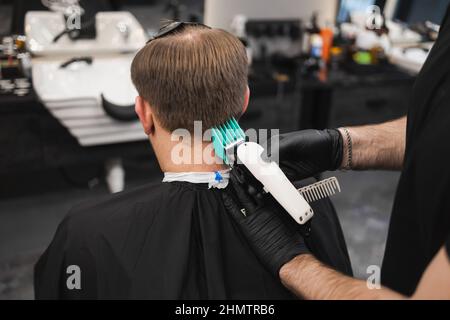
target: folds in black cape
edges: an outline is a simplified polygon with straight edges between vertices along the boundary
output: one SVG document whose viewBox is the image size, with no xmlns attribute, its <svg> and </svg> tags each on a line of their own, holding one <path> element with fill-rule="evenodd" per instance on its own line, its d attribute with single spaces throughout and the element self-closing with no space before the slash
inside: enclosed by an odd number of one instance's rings
<svg viewBox="0 0 450 320">
<path fill-rule="evenodd" d="M 259 299 L 290 299 L 294 297 L 260 263 L 222 204 L 221 190 L 208 190 L 206 186 L 175 182 L 154 184 L 92 202 L 79 205 L 71 210 L 59 227 L 50 245 L 35 266 L 35 295 L 37 299 Z M 325 263 L 347 274 L 352 273 L 345 243 L 336 213 L 327 199 L 312 206 L 316 213 L 312 228 L 313 232 L 308 242 L 311 250 Z M 80 268 L 81 289 L 68 289 L 67 281 L 72 274 L 67 268 L 73 264 Z"/>
</svg>

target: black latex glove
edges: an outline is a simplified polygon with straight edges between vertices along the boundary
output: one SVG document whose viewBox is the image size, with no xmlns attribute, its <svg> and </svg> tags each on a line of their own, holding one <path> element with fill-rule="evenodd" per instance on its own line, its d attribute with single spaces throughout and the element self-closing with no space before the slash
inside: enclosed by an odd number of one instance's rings
<svg viewBox="0 0 450 320">
<path fill-rule="evenodd" d="M 241 230 L 259 259 L 268 269 L 272 273 L 278 278 L 281 267 L 295 257 L 301 254 L 310 253 L 303 238 L 294 226 L 297 226 L 293 219 L 280 207 L 274 206 L 271 202 L 269 196 L 264 199 L 253 197 L 247 193 L 248 187 L 243 185 L 236 173 L 236 170 L 232 170 L 230 178 L 230 186 L 222 194 L 225 207 L 228 212 L 240 227 Z"/>
<path fill-rule="evenodd" d="M 323 172 L 337 170 L 341 165 L 343 158 L 343 140 L 339 131 L 335 129 L 328 129 L 326 130 L 307 130 L 295 132 L 273 137 L 268 143 L 268 147 L 262 157 L 271 160 L 278 160 L 281 168 L 290 180 L 300 180 L 311 177 Z M 278 149 L 275 142 L 279 137 L 279 147 Z"/>
</svg>

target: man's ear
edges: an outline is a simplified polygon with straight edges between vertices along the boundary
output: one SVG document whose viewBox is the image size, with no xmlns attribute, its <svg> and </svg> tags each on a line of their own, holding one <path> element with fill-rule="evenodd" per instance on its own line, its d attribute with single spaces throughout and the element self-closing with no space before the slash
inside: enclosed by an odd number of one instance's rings
<svg viewBox="0 0 450 320">
<path fill-rule="evenodd" d="M 244 99 L 244 102 L 242 114 L 244 114 L 247 110 L 249 104 L 250 96 L 250 90 L 248 86 L 247 87 L 247 88 Z"/>
<path fill-rule="evenodd" d="M 149 105 L 141 96 L 137 96 L 135 100 L 135 111 L 137 114 L 139 118 L 145 132 L 147 136 L 148 135 L 152 134 L 154 131 L 154 124 L 153 113 Z"/>
</svg>

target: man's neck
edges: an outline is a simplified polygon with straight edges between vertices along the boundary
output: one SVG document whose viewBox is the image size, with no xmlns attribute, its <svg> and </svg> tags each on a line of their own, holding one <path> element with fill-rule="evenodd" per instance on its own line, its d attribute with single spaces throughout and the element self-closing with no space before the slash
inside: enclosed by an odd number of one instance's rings
<svg viewBox="0 0 450 320">
<path fill-rule="evenodd" d="M 160 167 L 163 172 L 179 173 L 182 172 L 214 172 L 227 169 L 226 165 L 217 161 L 217 159 L 212 149 L 212 145 L 209 143 L 201 143 L 195 147 L 185 146 L 178 143 L 169 142 L 158 148 L 154 148 Z"/>
</svg>

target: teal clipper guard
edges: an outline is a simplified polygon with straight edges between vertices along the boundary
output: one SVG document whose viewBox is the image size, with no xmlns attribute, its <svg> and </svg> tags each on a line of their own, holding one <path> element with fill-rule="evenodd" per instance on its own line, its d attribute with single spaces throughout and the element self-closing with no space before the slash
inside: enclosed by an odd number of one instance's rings
<svg viewBox="0 0 450 320">
<path fill-rule="evenodd" d="M 232 166 L 235 161 L 234 149 L 246 141 L 246 136 L 244 132 L 237 122 L 235 118 L 231 118 L 230 120 L 223 125 L 216 127 L 212 129 L 212 141 L 216 156 L 223 160 L 226 165 Z"/>
</svg>

